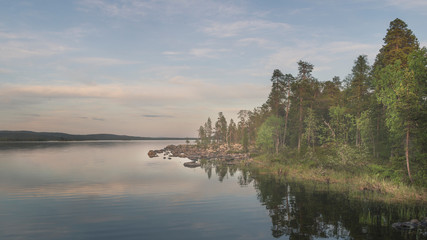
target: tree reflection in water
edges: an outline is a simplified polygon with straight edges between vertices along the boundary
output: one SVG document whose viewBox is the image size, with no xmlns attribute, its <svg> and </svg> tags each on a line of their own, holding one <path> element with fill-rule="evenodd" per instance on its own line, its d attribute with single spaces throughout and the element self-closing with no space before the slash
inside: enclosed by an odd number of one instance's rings
<svg viewBox="0 0 427 240">
<path fill-rule="evenodd" d="M 427 216 L 427 207 L 418 205 L 392 204 L 387 204 L 369 200 L 351 199 L 348 193 L 335 192 L 327 190 L 318 190 L 316 184 L 304 184 L 286 181 L 282 179 L 278 179 L 268 175 L 259 174 L 239 169 L 235 165 L 217 164 L 210 162 L 203 162 L 202 167 L 211 179 L 213 168 L 220 182 L 229 175 L 233 176 L 239 170 L 238 183 L 242 186 L 246 186 L 252 183 L 257 191 L 259 201 L 267 209 L 272 222 L 271 232 L 274 238 L 304 239 L 331 238 L 338 239 L 427 239 L 426 229 L 421 229 L 410 231 L 399 231 L 392 228 L 391 223 L 401 221 L 408 221 L 415 218 L 422 219 Z"/>
</svg>

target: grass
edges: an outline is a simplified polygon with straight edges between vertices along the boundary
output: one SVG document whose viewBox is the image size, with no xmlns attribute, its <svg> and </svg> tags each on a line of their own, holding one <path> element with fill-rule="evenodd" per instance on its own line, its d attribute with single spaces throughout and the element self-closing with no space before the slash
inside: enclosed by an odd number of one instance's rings
<svg viewBox="0 0 427 240">
<path fill-rule="evenodd" d="M 322 167 L 312 161 L 302 162 L 288 161 L 266 155 L 261 155 L 254 158 L 251 162 L 250 166 L 251 170 L 255 170 L 259 174 L 268 174 L 278 178 L 282 178 L 298 182 L 306 183 L 308 182 L 321 183 L 330 190 L 336 191 L 349 192 L 350 196 L 354 198 L 364 198 L 368 197 L 374 200 L 382 201 L 390 203 L 402 203 L 400 202 L 423 204 L 427 203 L 427 189 L 425 188 L 408 185 L 404 183 L 385 178 L 377 174 L 373 174 L 370 168 L 358 168 L 357 171 L 347 171 L 340 168 L 336 169 Z"/>
</svg>

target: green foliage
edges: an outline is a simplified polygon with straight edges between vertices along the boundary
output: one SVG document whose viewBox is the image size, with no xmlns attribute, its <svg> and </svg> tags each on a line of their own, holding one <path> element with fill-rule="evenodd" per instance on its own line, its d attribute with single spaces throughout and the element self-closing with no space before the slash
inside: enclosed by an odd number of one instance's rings
<svg viewBox="0 0 427 240">
<path fill-rule="evenodd" d="M 225 117 L 222 112 L 219 112 L 217 121 L 215 124 L 215 138 L 217 142 L 218 143 L 227 141 L 227 122 Z"/>
<path fill-rule="evenodd" d="M 334 106 L 329 109 L 330 123 L 335 135 L 335 141 L 338 143 L 344 143 L 346 144 L 350 142 L 350 140 L 354 137 L 355 121 L 355 117 L 352 115 L 347 113 L 347 108 L 338 106 Z"/>
<path fill-rule="evenodd" d="M 397 18 L 391 22 L 386 34 L 384 38 L 384 44 L 376 58 L 374 65 L 374 69 L 380 70 L 382 68 L 386 67 L 387 65 L 394 64 L 396 60 L 400 60 L 405 67 L 407 64 L 408 55 L 414 51 L 419 49 L 419 44 L 417 39 L 410 29 L 407 28 L 407 24 L 403 21 Z"/>
<path fill-rule="evenodd" d="M 207 144 L 210 144 L 212 139 L 212 133 L 213 131 L 212 126 L 212 122 L 210 118 L 210 116 L 207 121 L 204 125 L 204 126 L 206 141 Z"/>
<path fill-rule="evenodd" d="M 369 155 L 362 149 L 346 144 L 340 144 L 331 149 L 334 153 L 327 156 L 324 162 L 325 167 L 337 170 L 354 172 L 363 167 L 367 164 L 369 159 Z"/>
<path fill-rule="evenodd" d="M 379 178 L 390 179 L 396 182 L 408 180 L 409 165 L 413 166 L 414 184 L 425 186 L 427 181 L 427 99 L 427 48 L 419 49 L 418 39 L 401 19 L 396 19 L 390 23 L 382 46 L 373 66 L 369 66 L 367 55 L 361 55 L 356 58 L 350 75 L 345 78 L 343 85 L 338 76 L 327 82 L 319 82 L 312 74 L 314 67 L 310 62 L 297 61 L 298 74 L 295 78 L 290 74 L 284 74 L 278 69 L 274 70 L 271 79 L 271 89 L 266 102 L 261 106 L 250 110 L 239 110 L 237 124 L 231 119 L 228 126 L 225 118 L 221 112 L 215 124 L 214 135 L 208 122 L 199 130 L 202 144 L 210 144 L 213 137 L 216 143 L 241 143 L 245 151 L 251 150 L 251 154 L 266 154 L 282 163 L 298 162 L 306 167 L 321 167 L 357 173 L 375 162 L 382 167 L 369 172 Z M 256 152 L 250 148 L 251 144 L 258 146 Z M 408 172 L 405 176 L 405 167 Z"/>
<path fill-rule="evenodd" d="M 276 150 L 277 150 L 281 126 L 282 124 L 282 120 L 275 116 L 270 116 L 261 126 L 258 132 L 257 137 L 256 143 L 258 147 L 260 147 L 263 151 L 267 152 L 272 153 Z"/>
<path fill-rule="evenodd" d="M 233 119 L 230 119 L 230 121 L 227 131 L 228 129 L 227 138 L 227 142 L 229 145 L 236 142 L 237 140 L 237 127 Z"/>
<path fill-rule="evenodd" d="M 315 145 L 318 132 L 319 128 L 319 123 L 318 119 L 315 114 L 313 110 L 314 109 L 308 108 L 307 110 L 306 117 L 304 121 L 306 128 L 305 126 L 305 130 L 304 137 L 305 137 L 307 141 L 307 145 L 312 146 L 312 149 L 314 149 L 314 145 Z"/>
<path fill-rule="evenodd" d="M 373 115 L 372 111 L 368 110 L 366 110 L 361 113 L 359 118 L 356 118 L 356 125 L 360 132 L 361 142 L 361 146 L 365 149 L 370 151 L 374 151 L 375 147 L 375 124 Z"/>
<path fill-rule="evenodd" d="M 271 80 L 272 84 L 272 85 L 270 93 L 266 103 L 269 107 L 272 113 L 273 114 L 277 116 L 279 115 L 279 110 L 283 109 L 282 104 L 284 97 L 285 91 L 284 93 L 285 83 L 285 77 L 281 71 L 277 69 L 274 70 Z"/>
</svg>

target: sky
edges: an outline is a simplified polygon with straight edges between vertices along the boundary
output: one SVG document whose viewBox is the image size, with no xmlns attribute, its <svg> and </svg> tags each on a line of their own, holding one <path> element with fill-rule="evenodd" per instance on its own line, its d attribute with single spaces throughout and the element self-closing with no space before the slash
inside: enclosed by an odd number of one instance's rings
<svg viewBox="0 0 427 240">
<path fill-rule="evenodd" d="M 219 112 L 223 112 L 228 121 L 243 109 L 250 110 L 263 104 L 267 99 L 271 84 L 270 79 L 275 68 L 296 75 L 299 59 L 314 64 L 313 76 L 323 83 L 338 75 L 342 80 L 349 74 L 356 58 L 360 55 L 367 55 L 371 65 L 382 45 L 389 23 L 398 17 L 405 21 L 423 46 L 427 46 L 427 0 L 281 0 L 262 1 L 248 0 L 219 1 L 201 0 L 81 0 L 68 1 L 46 0 L 0 0 L 0 130 L 22 130 L 60 132 L 75 134 L 105 133 L 146 136 L 196 137 L 198 128 L 210 117 L 215 122 Z"/>
</svg>

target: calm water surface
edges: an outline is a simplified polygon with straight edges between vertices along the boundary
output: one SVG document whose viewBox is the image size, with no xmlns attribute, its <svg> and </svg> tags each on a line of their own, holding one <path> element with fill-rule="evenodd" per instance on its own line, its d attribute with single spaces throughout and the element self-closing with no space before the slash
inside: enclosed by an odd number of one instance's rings
<svg viewBox="0 0 427 240">
<path fill-rule="evenodd" d="M 262 175 L 253 174 L 230 167 L 207 164 L 200 168 L 190 169 L 182 166 L 188 159 L 174 158 L 170 159 L 148 158 L 147 153 L 150 149 L 160 149 L 169 144 L 184 143 L 177 141 L 133 141 L 129 142 L 59 142 L 37 143 L 0 143 L 0 239 L 276 239 L 413 239 L 426 237 L 419 233 L 394 231 L 390 226 L 393 221 L 408 220 L 403 218 L 419 218 L 427 212 L 424 206 L 393 206 L 364 201 L 349 200 L 346 195 L 319 191 L 314 188 L 287 182 L 280 182 Z"/>
</svg>

